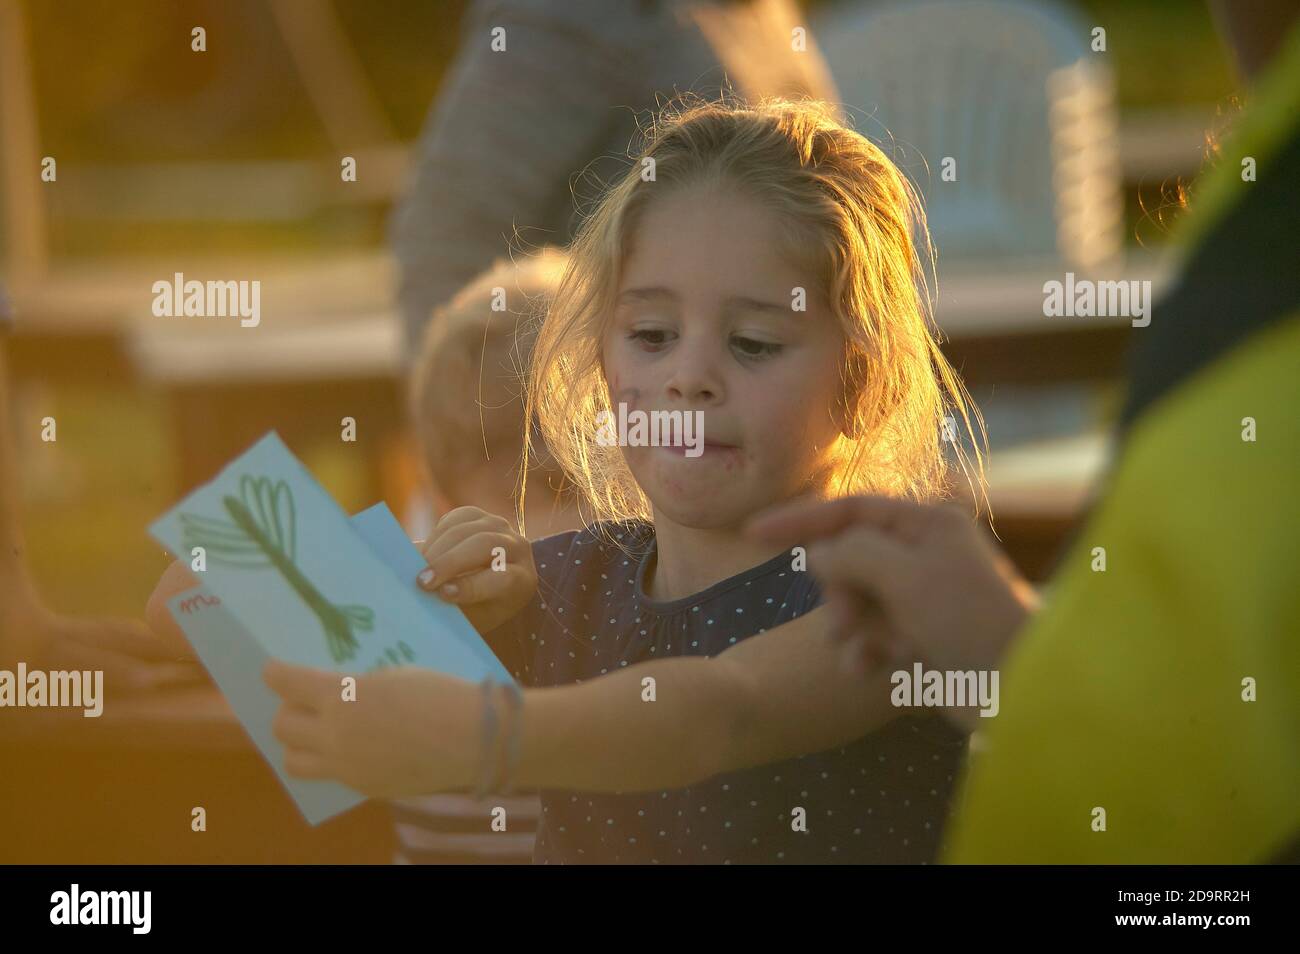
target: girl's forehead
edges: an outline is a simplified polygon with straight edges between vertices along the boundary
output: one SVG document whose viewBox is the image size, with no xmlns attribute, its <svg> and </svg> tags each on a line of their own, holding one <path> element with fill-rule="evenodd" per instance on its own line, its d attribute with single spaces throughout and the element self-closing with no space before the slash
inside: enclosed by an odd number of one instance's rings
<svg viewBox="0 0 1300 954">
<path fill-rule="evenodd" d="M 688 284 L 711 288 L 726 284 L 744 286 L 736 292 L 753 294 L 764 287 L 769 296 L 778 288 L 800 287 L 825 291 L 827 264 L 824 244 L 818 230 L 807 223 L 794 221 L 772 210 L 758 209 L 753 215 L 708 206 L 708 196 L 700 196 L 701 205 L 678 204 L 679 218 L 642 218 L 625 232 L 614 270 L 614 283 L 620 292 L 630 286 L 651 283 L 684 290 Z M 757 199 L 744 199 L 757 207 Z"/>
<path fill-rule="evenodd" d="M 808 312 L 826 311 L 830 304 L 829 290 L 813 274 L 775 276 L 757 269 L 740 274 L 715 273 L 696 276 L 684 276 L 647 270 L 620 274 L 609 292 L 608 315 L 623 309 L 655 308 L 676 309 L 689 305 L 692 311 L 702 308 L 725 315 L 748 315 L 781 319 L 797 318 Z"/>
</svg>

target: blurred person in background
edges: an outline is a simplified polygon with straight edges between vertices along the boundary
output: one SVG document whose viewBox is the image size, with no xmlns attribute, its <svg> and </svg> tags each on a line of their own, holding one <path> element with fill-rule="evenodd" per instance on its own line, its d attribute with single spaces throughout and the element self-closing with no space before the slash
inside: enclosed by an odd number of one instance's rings
<svg viewBox="0 0 1300 954">
<path fill-rule="evenodd" d="M 410 386 L 410 406 L 429 489 L 440 513 L 461 506 L 474 506 L 500 513 L 513 513 L 519 495 L 525 424 L 523 395 L 534 339 L 568 258 L 562 250 L 547 248 L 513 262 L 501 258 L 436 312 L 418 353 Z M 579 520 L 561 473 L 543 451 L 531 456 L 521 521 L 530 537 L 541 538 L 576 527 Z"/>
<path fill-rule="evenodd" d="M 795 0 L 476 0 L 466 13 L 460 52 L 449 69 L 417 147 L 412 185 L 393 219 L 392 241 L 400 267 L 399 303 L 413 354 L 432 311 L 504 253 L 517 230 L 539 232 L 547 244 L 568 245 L 583 204 L 627 167 L 627 149 L 637 134 L 636 115 L 684 90 L 715 99 L 728 82 L 752 101 L 766 94 L 837 101 L 829 71 L 809 36 L 805 50 L 794 50 L 792 30 L 805 24 Z M 493 29 L 504 28 L 505 51 L 492 50 Z"/>
<path fill-rule="evenodd" d="M 438 310 L 428 328 L 412 375 L 411 406 L 425 470 L 438 512 L 449 515 L 458 507 L 471 506 L 500 514 L 516 513 L 525 434 L 524 387 L 537 330 L 567 260 L 563 251 L 545 249 L 516 263 L 501 259 Z M 397 863 L 531 863 L 540 804 L 535 793 L 498 796 L 488 803 L 461 794 L 449 793 L 396 799 L 391 803 L 399 849 Z M 531 540 L 541 539 L 582 525 L 575 498 L 563 474 L 538 441 L 529 459 L 522 527 Z M 492 810 L 499 806 L 506 810 L 507 832 L 492 831 Z"/>
<path fill-rule="evenodd" d="M 904 669 L 917 659 L 938 670 L 1006 669 L 1000 714 L 987 728 L 986 748 L 972 760 L 948 853 L 949 861 L 984 863 L 1247 863 L 1300 861 L 1300 596 L 1295 584 L 1300 518 L 1300 271 L 1296 267 L 1295 229 L 1300 217 L 1300 3 L 1210 4 L 1249 90 L 1246 110 L 1211 170 L 1194 187 L 1182 236 L 1182 278 L 1136 341 L 1114 467 L 1088 521 L 1062 565 L 1042 611 L 1029 587 L 971 521 L 952 510 L 874 496 L 790 505 L 759 518 L 750 529 L 759 540 L 809 542 L 808 567 L 828 589 L 850 664 L 863 668 L 883 658 Z M 1097 546 L 1109 563 L 1098 569 Z"/>
</svg>

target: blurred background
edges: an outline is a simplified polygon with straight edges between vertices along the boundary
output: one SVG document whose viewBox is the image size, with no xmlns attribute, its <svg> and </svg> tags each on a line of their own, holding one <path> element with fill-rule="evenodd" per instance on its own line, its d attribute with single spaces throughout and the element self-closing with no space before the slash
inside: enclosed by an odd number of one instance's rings
<svg viewBox="0 0 1300 954">
<path fill-rule="evenodd" d="M 422 123 L 457 44 L 464 2 L 382 3 L 360 0 L 283 4 L 247 0 L 6 2 L 3 81 L 4 218 L 3 277 L 15 305 L 13 431 L 20 443 L 22 506 L 32 569 L 50 604 L 62 611 L 138 614 L 166 559 L 143 531 L 149 521 L 268 427 L 277 427 L 345 509 L 356 510 L 381 497 L 408 514 L 418 485 L 400 391 L 394 267 L 385 234 Z M 870 87 L 878 57 L 855 32 L 879 5 L 821 0 L 804 6 L 849 114 L 861 131 L 883 143 L 928 196 L 940 265 L 938 321 L 989 425 L 995 515 L 1010 521 L 1028 508 L 1053 519 L 1074 511 L 1096 458 L 1096 446 L 1068 439 L 1098 432 L 1110 412 L 1127 323 L 1098 319 L 1048 328 L 1041 314 L 1041 279 L 1012 281 L 1007 272 L 1042 257 L 1049 275 L 1118 258 L 1128 276 L 1161 279 L 1160 250 L 1176 208 L 1175 193 L 1201 166 L 1205 136 L 1233 106 L 1229 66 L 1204 5 L 1176 0 L 1107 0 L 1044 6 L 1047 28 L 1082 24 L 1073 39 L 1096 70 L 1089 167 L 1074 173 L 1051 149 L 1080 150 L 1021 130 L 1024 167 L 1045 170 L 1049 200 L 1072 174 L 1095 193 L 1094 234 L 1071 247 L 1058 233 L 1065 200 L 1036 209 L 1038 232 L 973 206 L 944 220 L 934 201 L 941 155 L 925 153 L 926 128 L 966 96 L 991 124 L 999 111 L 1018 112 L 1024 88 L 970 88 L 952 64 L 970 30 L 888 46 L 902 67 L 884 73 L 909 92 Z M 202 319 L 153 318 L 151 283 L 179 271 L 189 278 L 260 278 L 263 326 L 214 336 Z M 982 24 L 1001 36 L 1038 27 L 1009 5 L 1008 21 Z M 58 421 L 58 444 L 41 448 L 39 421 L 48 414 Z M 58 182 L 40 184 L 36 171 L 44 155 L 57 158 Z M 357 443 L 340 443 L 338 421 L 347 414 L 358 420 Z M 191 52 L 190 29 L 200 23 L 207 29 L 208 52 Z M 358 182 L 340 180 L 342 155 L 358 158 Z M 1106 53 L 1094 54 L 1087 45 L 1094 25 L 1106 30 Z M 1017 233 L 996 256 L 999 225 Z M 1025 540 L 1027 561 L 1042 561 L 1036 540 Z"/>
<path fill-rule="evenodd" d="M 464 3 L 389 4 L 358 0 L 287 4 L 249 0 L 4 2 L 3 123 L 4 278 L 17 317 L 10 358 L 23 509 L 32 570 L 52 606 L 67 612 L 139 613 L 166 560 L 144 533 L 147 522 L 267 428 L 277 428 L 347 510 L 384 498 L 401 514 L 418 485 L 400 393 L 394 266 L 384 235 L 422 122 L 458 42 Z M 1160 252 L 1177 208 L 1175 191 L 1201 168 L 1206 134 L 1233 108 L 1229 65 L 1203 5 L 1176 0 L 1099 0 L 1067 5 L 1005 4 L 1005 22 L 979 18 L 988 39 L 954 25 L 947 36 L 862 32 L 871 16 L 910 17 L 888 5 L 818 0 L 804 7 L 854 125 L 886 146 L 928 196 L 940 267 L 938 316 L 953 356 L 988 419 L 996 516 L 1011 522 L 1025 511 L 1054 520 L 1040 527 L 1020 523 L 1028 564 L 1043 560 L 1060 525 L 1078 506 L 1097 460 L 1096 434 L 1110 412 L 1127 322 L 1095 319 L 1045 329 L 1039 276 L 1118 261 L 1130 277 L 1162 279 Z M 189 278 L 259 278 L 263 284 L 263 325 L 254 331 L 151 316 L 152 282 L 179 271 Z M 1029 31 L 1051 57 L 1071 61 L 1052 34 L 1075 28 L 1076 55 L 1096 73 L 1079 99 L 1078 133 L 1008 126 L 1045 95 L 1035 50 L 1014 36 Z M 947 110 L 962 110 L 1009 142 L 1006 183 L 980 183 L 964 163 L 972 148 L 928 135 Z M 1027 54 L 1023 77 L 996 86 L 960 75 L 962 46 L 1000 43 Z M 987 208 L 1037 173 L 1054 202 L 1030 209 Z M 957 182 L 967 194 L 945 208 L 936 193 L 942 156 L 964 156 Z M 59 420 L 58 445 L 40 448 L 40 419 Z M 358 420 L 356 445 L 338 442 L 342 416 Z M 341 182 L 339 156 L 357 157 L 357 183 Z M 42 156 L 57 157 L 57 183 L 38 181 Z M 207 28 L 208 52 L 190 52 L 190 29 Z M 1089 50 L 1094 26 L 1105 27 L 1105 53 Z"/>
<path fill-rule="evenodd" d="M 389 238 L 393 214 L 410 187 L 417 141 L 463 36 L 468 5 L 460 0 L 408 3 L 373 0 L 0 0 L 0 274 L 15 320 L 8 346 L 20 505 L 30 567 L 48 606 L 62 613 L 138 616 L 169 559 L 146 534 L 146 525 L 267 430 L 274 427 L 347 512 L 384 499 L 418 537 L 432 517 L 406 401 L 408 342 L 397 302 L 399 269 Z M 1230 65 L 1203 4 L 1181 0 L 1094 0 L 1073 3 L 810 0 L 797 6 L 854 126 L 880 143 L 925 194 L 939 258 L 936 315 L 950 355 L 985 415 L 992 452 L 989 477 L 997 529 L 1013 557 L 1033 579 L 1043 579 L 1102 473 L 1130 329 L 1127 319 L 1046 319 L 1042 283 L 1065 274 L 1152 281 L 1158 295 L 1171 273 L 1164 253 L 1183 187 L 1195 179 L 1207 156 L 1207 132 L 1224 128 L 1236 108 Z M 261 325 L 243 330 L 235 319 L 159 318 L 151 314 L 152 284 L 180 272 L 188 279 L 261 280 Z M 957 182 L 941 181 L 942 159 L 959 157 Z M 58 441 L 41 441 L 41 420 L 56 418 Z M 356 419 L 356 442 L 339 440 L 343 417 Z M 339 177 L 342 157 L 356 158 L 356 182 Z M 241 744 L 237 725 L 222 715 L 230 750 Z M 191 50 L 193 27 L 206 29 L 206 52 Z M 57 161 L 57 181 L 39 179 L 47 155 Z"/>
</svg>

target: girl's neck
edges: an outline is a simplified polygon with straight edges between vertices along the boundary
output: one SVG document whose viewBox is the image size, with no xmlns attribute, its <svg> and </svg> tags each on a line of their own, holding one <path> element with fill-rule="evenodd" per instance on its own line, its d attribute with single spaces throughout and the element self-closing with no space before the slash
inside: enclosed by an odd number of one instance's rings
<svg viewBox="0 0 1300 954">
<path fill-rule="evenodd" d="M 772 558 L 777 553 L 770 544 L 756 543 L 745 536 L 740 528 L 699 529 L 682 526 L 655 515 L 656 557 L 646 577 L 646 593 L 652 599 L 658 601 L 672 601 L 690 596 Z"/>
</svg>

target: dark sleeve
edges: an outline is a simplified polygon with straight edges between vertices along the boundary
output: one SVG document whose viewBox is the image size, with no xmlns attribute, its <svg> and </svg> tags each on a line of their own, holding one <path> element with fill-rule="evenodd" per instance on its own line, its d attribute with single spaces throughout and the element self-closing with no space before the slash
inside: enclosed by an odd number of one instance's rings
<svg viewBox="0 0 1300 954">
<path fill-rule="evenodd" d="M 432 107 L 415 153 L 414 181 L 392 223 L 391 236 L 400 271 L 399 300 L 409 342 L 418 343 L 431 312 L 506 252 L 515 228 L 563 230 L 571 207 L 570 177 L 608 143 L 612 124 L 620 117 L 615 105 L 629 100 L 629 62 L 636 54 L 600 30 L 607 13 L 578 16 L 561 3 L 550 7 L 533 2 L 502 0 L 475 5 L 463 35 L 463 44 Z M 491 45 L 493 28 L 505 28 L 506 51 L 493 52 Z"/>
<path fill-rule="evenodd" d="M 532 686 L 534 669 L 531 648 L 536 643 L 528 638 L 530 631 L 535 631 L 535 621 L 538 610 L 538 601 L 536 596 L 533 601 L 516 615 L 483 636 L 484 640 L 492 651 L 520 685 Z"/>
<path fill-rule="evenodd" d="M 547 629 L 557 624 L 557 615 L 563 617 L 563 606 L 567 605 L 566 588 L 575 588 L 578 575 L 575 570 L 581 563 L 576 549 L 592 543 L 590 535 L 574 531 L 567 531 L 531 543 L 539 581 L 537 594 L 519 613 L 483 637 L 493 652 L 523 686 L 536 686 L 536 673 L 544 667 L 539 658 L 539 648 L 545 644 Z"/>
</svg>

